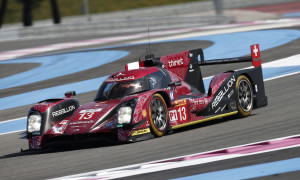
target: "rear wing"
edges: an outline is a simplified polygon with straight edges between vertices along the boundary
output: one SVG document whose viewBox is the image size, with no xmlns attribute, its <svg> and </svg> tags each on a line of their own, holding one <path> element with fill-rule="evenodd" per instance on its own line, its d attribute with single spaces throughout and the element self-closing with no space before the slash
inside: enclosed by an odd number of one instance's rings
<svg viewBox="0 0 300 180">
<path fill-rule="evenodd" d="M 261 60 L 260 55 L 259 44 L 254 44 L 256 45 L 251 45 L 250 50 L 251 48 L 251 56 L 242 57 L 230 58 L 219 59 L 207 60 L 205 62 L 204 58 L 203 51 L 204 50 L 200 49 L 200 56 L 201 60 L 199 62 L 199 66 L 211 65 L 222 64 L 233 63 L 248 62 L 252 61 L 252 63 L 254 67 L 258 67 L 261 66 Z"/>
<path fill-rule="evenodd" d="M 261 62 L 260 55 L 259 46 L 260 45 L 256 44 L 251 46 L 251 56 L 246 57 L 226 58 L 222 59 L 204 60 L 204 54 L 202 48 L 172 54 L 155 58 L 154 59 L 154 55 L 147 55 L 143 61 L 139 61 L 131 63 L 125 65 L 125 70 L 127 71 L 144 67 L 156 66 L 161 67 L 175 74 L 183 80 L 199 90 L 201 93 L 205 93 L 205 90 L 201 71 L 200 66 L 221 64 L 245 62 L 252 61 L 253 66 L 257 67 L 261 66 Z M 200 55 L 200 61 L 198 60 Z"/>
</svg>

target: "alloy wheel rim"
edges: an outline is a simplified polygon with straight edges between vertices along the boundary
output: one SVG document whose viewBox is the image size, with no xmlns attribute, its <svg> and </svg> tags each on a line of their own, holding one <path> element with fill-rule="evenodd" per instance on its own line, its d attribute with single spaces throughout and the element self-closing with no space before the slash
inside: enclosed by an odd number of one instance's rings
<svg viewBox="0 0 300 180">
<path fill-rule="evenodd" d="M 165 129 L 166 125 L 166 110 L 165 110 L 163 102 L 159 99 L 154 99 L 154 102 L 153 100 L 151 110 L 151 114 L 153 121 L 153 122 L 155 126 L 159 131 L 163 131 Z"/>
<path fill-rule="evenodd" d="M 252 103 L 253 99 L 252 96 L 253 96 L 252 91 L 252 89 L 249 83 L 244 79 L 243 79 L 239 82 L 238 95 L 238 99 L 240 107 L 244 110 L 242 111 L 248 112 L 250 111 L 252 107 Z"/>
</svg>

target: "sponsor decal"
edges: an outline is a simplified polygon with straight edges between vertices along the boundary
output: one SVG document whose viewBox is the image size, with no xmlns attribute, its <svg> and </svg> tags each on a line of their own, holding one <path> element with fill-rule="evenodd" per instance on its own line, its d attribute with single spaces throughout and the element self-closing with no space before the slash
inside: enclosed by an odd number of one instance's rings
<svg viewBox="0 0 300 180">
<path fill-rule="evenodd" d="M 223 105 L 225 106 L 221 108 L 221 112 L 223 112 L 223 111 L 227 105 Z"/>
<path fill-rule="evenodd" d="M 189 53 L 189 56 L 190 58 L 193 57 L 193 53 Z"/>
<path fill-rule="evenodd" d="M 66 127 L 68 120 L 64 120 L 60 122 L 58 124 L 52 128 L 52 133 L 57 133 L 61 134 L 62 133 L 64 128 Z"/>
<path fill-rule="evenodd" d="M 236 80 L 234 76 L 227 82 L 227 83 L 224 87 L 224 88 L 220 90 L 220 91 L 217 95 L 212 104 L 212 109 L 214 109 L 219 103 L 222 99 L 223 97 L 233 85 Z"/>
<path fill-rule="evenodd" d="M 58 124 L 63 125 L 67 124 L 68 120 L 64 120 L 62 121 Z"/>
<path fill-rule="evenodd" d="M 191 63 L 189 66 L 189 72 L 193 72 L 194 71 L 193 66 Z"/>
<path fill-rule="evenodd" d="M 170 98 L 172 102 L 174 99 L 174 95 L 173 91 L 170 91 Z"/>
<path fill-rule="evenodd" d="M 186 105 L 186 100 L 185 99 L 183 100 L 179 100 L 175 101 L 175 106 L 179 106 Z"/>
<path fill-rule="evenodd" d="M 78 113 L 85 113 L 90 112 L 91 113 L 95 112 L 99 112 L 103 109 L 102 108 L 98 108 L 96 109 L 90 109 L 82 110 Z"/>
<path fill-rule="evenodd" d="M 126 75 L 124 74 L 120 72 L 120 73 L 111 77 L 106 79 L 106 81 L 115 82 L 115 81 L 119 81 L 134 80 L 135 79 L 134 76 L 125 76 Z M 124 76 L 124 77 L 118 77 L 120 76 Z"/>
<path fill-rule="evenodd" d="M 183 64 L 183 59 L 181 58 L 177 59 L 171 60 L 168 62 L 169 67 L 173 67 L 183 65 L 184 63 Z"/>
<path fill-rule="evenodd" d="M 110 82 L 123 81 L 129 80 L 133 80 L 136 78 L 133 76 L 127 76 L 129 77 L 119 78 L 114 78 L 110 77 L 112 78 L 108 78 L 107 77 L 106 82 Z"/>
<path fill-rule="evenodd" d="M 150 133 L 150 129 L 149 128 L 145 128 L 147 129 L 144 129 L 133 131 L 131 135 L 134 136 L 143 134 Z"/>
<path fill-rule="evenodd" d="M 89 124 L 95 122 L 92 120 L 88 120 L 90 121 L 81 121 L 71 122 L 70 125 L 84 124 Z"/>
<path fill-rule="evenodd" d="M 219 106 L 218 109 L 214 112 L 216 113 L 221 109 Z"/>
<path fill-rule="evenodd" d="M 142 114 L 144 118 L 146 117 L 147 113 L 148 112 L 144 109 L 143 108 Z"/>
<path fill-rule="evenodd" d="M 53 127 L 52 132 L 55 133 L 61 133 L 62 131 L 62 127 Z"/>
<path fill-rule="evenodd" d="M 76 109 L 75 105 L 73 105 L 68 107 L 52 112 L 52 116 L 54 117 L 59 116 L 63 114 L 65 114 Z"/>
<path fill-rule="evenodd" d="M 229 94 L 228 93 L 228 98 L 229 98 L 233 95 L 234 91 L 233 88 Z"/>
<path fill-rule="evenodd" d="M 199 105 L 206 104 L 207 100 L 206 99 L 202 100 L 204 99 L 200 99 L 196 100 L 193 100 L 193 104 L 195 105 Z"/>
<path fill-rule="evenodd" d="M 177 121 L 178 119 L 176 110 L 173 110 L 169 111 L 170 122 L 171 121 Z"/>
<path fill-rule="evenodd" d="M 122 75 L 124 76 L 126 74 L 122 74 L 121 72 L 118 74 L 114 76 L 117 77 L 118 77 Z"/>
</svg>

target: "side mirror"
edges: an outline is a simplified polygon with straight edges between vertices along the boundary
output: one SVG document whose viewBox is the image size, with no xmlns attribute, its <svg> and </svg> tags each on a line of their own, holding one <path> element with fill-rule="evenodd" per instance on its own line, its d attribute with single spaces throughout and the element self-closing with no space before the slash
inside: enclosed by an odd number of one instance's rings
<svg viewBox="0 0 300 180">
<path fill-rule="evenodd" d="M 74 91 L 69 91 L 65 93 L 65 95 L 67 98 L 71 98 L 72 96 L 76 96 L 76 92 Z"/>
<path fill-rule="evenodd" d="M 181 86 L 182 84 L 182 82 L 180 81 L 175 81 L 177 82 L 172 82 L 168 84 L 169 87 L 176 86 Z"/>
</svg>

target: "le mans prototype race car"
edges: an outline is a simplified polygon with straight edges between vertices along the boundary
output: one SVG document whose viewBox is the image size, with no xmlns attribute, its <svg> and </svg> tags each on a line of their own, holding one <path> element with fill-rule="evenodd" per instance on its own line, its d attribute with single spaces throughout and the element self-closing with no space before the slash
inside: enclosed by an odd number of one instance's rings
<svg viewBox="0 0 300 180">
<path fill-rule="evenodd" d="M 146 55 L 145 60 L 127 64 L 124 71 L 117 72 L 108 77 L 101 85 L 93 102 L 79 105 L 78 99 L 71 97 L 77 94 L 73 91 L 65 93 L 66 98 L 47 99 L 33 105 L 29 111 L 27 123 L 27 138 L 29 142 L 29 149 L 40 149 L 57 142 L 74 142 L 87 139 L 107 140 L 119 142 L 133 142 L 161 136 L 175 129 L 203 122 L 228 116 L 244 117 L 249 116 L 253 108 L 259 108 L 267 105 L 267 98 L 265 94 L 262 72 L 259 45 L 251 45 L 251 56 L 247 57 L 229 58 L 204 61 L 203 49 L 191 50 L 155 58 L 151 55 Z M 246 61 L 252 61 L 253 68 L 225 72 L 215 75 L 212 79 L 206 94 L 202 76 L 199 66 Z"/>
</svg>

